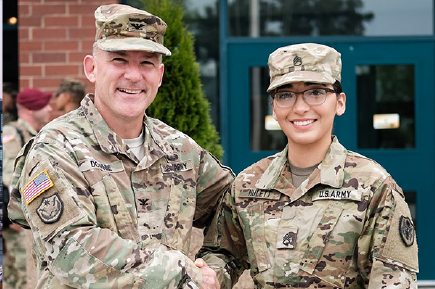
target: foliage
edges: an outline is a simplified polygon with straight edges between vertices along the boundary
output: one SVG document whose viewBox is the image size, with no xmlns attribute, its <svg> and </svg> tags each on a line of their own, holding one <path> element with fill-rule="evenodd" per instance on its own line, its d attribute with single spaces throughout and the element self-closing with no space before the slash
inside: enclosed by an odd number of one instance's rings
<svg viewBox="0 0 435 289">
<path fill-rule="evenodd" d="M 223 153 L 222 147 L 219 143 L 219 136 L 211 120 L 210 114 L 210 106 L 202 90 L 199 66 L 196 60 L 194 49 L 194 41 L 193 37 L 184 25 L 183 20 L 184 13 L 182 3 L 175 0 L 142 0 L 143 7 L 138 7 L 160 17 L 167 23 L 168 27 L 165 35 L 164 44 L 173 54 L 169 57 L 164 57 L 163 61 L 165 65 L 165 72 L 162 85 L 156 98 L 147 110 L 147 115 L 159 119 L 190 136 L 200 145 L 209 151 L 215 156 L 221 160 Z"/>
</svg>

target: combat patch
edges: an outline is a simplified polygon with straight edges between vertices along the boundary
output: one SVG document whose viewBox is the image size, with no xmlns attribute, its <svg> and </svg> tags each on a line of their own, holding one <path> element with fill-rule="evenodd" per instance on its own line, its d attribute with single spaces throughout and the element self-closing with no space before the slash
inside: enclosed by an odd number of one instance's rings
<svg viewBox="0 0 435 289">
<path fill-rule="evenodd" d="M 50 178 L 46 169 L 33 178 L 24 188 L 21 192 L 22 192 L 25 199 L 27 205 L 28 205 L 38 196 L 53 186 L 53 183 Z"/>
<path fill-rule="evenodd" d="M 187 160 L 187 161 L 174 163 L 170 163 L 162 164 L 161 167 L 163 173 L 181 172 L 191 170 L 192 168 L 192 164 L 191 160 Z"/>
<path fill-rule="evenodd" d="M 269 191 L 257 189 L 244 189 L 246 190 L 241 190 L 239 193 L 239 197 L 244 198 L 249 198 L 266 199 L 279 200 L 281 196 L 281 193 L 276 191 Z"/>
<path fill-rule="evenodd" d="M 355 190 L 351 190 L 343 188 L 337 189 L 327 188 L 329 189 L 323 189 L 315 191 L 312 196 L 312 201 L 325 200 L 344 200 L 361 201 L 362 197 L 362 192 Z"/>
<path fill-rule="evenodd" d="M 57 222 L 60 218 L 63 212 L 63 203 L 61 199 L 58 194 L 59 193 L 56 193 L 52 195 L 51 196 L 42 198 L 41 202 L 39 206 L 36 210 L 37 213 L 42 222 L 46 223 L 47 224 L 51 224 Z"/>
<path fill-rule="evenodd" d="M 91 170 L 96 169 L 107 172 L 119 172 L 124 171 L 124 169 L 122 161 L 118 161 L 111 163 L 103 163 L 98 161 L 94 159 L 85 159 L 79 166 L 80 171 L 82 171 L 82 172 Z"/>
</svg>

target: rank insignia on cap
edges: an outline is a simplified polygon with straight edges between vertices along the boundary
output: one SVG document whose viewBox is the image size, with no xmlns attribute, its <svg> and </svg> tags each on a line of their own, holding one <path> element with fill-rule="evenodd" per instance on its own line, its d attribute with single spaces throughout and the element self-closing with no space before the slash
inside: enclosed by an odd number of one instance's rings
<svg viewBox="0 0 435 289">
<path fill-rule="evenodd" d="M 413 245 L 415 237 L 415 233 L 414 226 L 409 217 L 401 216 L 400 218 L 399 225 L 399 229 L 400 235 L 406 247 L 409 247 Z"/>
<path fill-rule="evenodd" d="M 56 193 L 51 196 L 47 197 L 45 197 L 42 199 L 40 204 L 36 211 L 38 215 L 43 222 L 47 224 L 49 224 L 57 222 L 60 218 L 62 214 L 63 210 L 63 203 L 58 194 L 59 193 Z"/>
<path fill-rule="evenodd" d="M 32 179 L 25 187 L 22 191 L 23 194 L 25 198 L 26 204 L 28 205 L 38 196 L 53 186 L 53 183 L 50 178 L 46 169 Z"/>
<path fill-rule="evenodd" d="M 138 22 L 134 22 L 134 19 L 129 19 L 130 21 L 130 31 L 141 31 L 146 33 L 146 25 L 143 23 Z"/>
<path fill-rule="evenodd" d="M 296 55 L 293 60 L 294 67 L 295 66 L 301 66 L 302 64 L 302 58 Z"/>
</svg>

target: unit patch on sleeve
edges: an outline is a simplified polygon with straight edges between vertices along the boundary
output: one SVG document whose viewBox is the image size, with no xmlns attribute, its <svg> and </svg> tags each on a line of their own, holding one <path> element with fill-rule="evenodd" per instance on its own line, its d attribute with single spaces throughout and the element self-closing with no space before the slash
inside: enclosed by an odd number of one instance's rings
<svg viewBox="0 0 435 289">
<path fill-rule="evenodd" d="M 62 214 L 63 210 L 63 203 L 58 194 L 59 193 L 56 193 L 51 196 L 47 197 L 45 197 L 42 199 L 40 204 L 36 211 L 42 222 L 49 224 L 57 222 L 60 218 Z"/>
<path fill-rule="evenodd" d="M 400 235 L 406 247 L 409 247 L 413 245 L 415 237 L 415 232 L 414 227 L 409 217 L 403 216 L 400 217 L 399 225 L 399 229 Z"/>
<path fill-rule="evenodd" d="M 53 186 L 53 183 L 50 178 L 46 169 L 33 178 L 24 188 L 22 191 L 23 194 L 27 205 L 28 205 L 38 196 Z"/>
</svg>

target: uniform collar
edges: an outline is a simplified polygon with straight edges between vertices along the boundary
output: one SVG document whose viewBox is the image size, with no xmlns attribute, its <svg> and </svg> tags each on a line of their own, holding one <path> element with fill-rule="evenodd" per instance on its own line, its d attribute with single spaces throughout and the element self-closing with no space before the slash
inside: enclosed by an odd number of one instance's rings
<svg viewBox="0 0 435 289">
<path fill-rule="evenodd" d="M 339 142 L 336 136 L 333 136 L 333 140 L 329 149 L 325 157 L 320 165 L 321 175 L 321 182 L 322 184 L 337 188 L 341 187 L 343 185 L 344 177 L 344 171 L 345 163 L 347 155 L 347 150 Z"/>
<path fill-rule="evenodd" d="M 93 101 L 95 96 L 92 94 L 88 94 L 81 102 L 81 107 L 87 120 L 88 120 L 91 126 L 102 151 L 109 154 L 118 153 L 124 153 L 126 144 L 124 144 L 119 136 L 109 128 L 106 122 L 101 115 L 95 106 Z"/>
<path fill-rule="evenodd" d="M 110 154 L 114 154 L 118 153 L 126 155 L 137 163 L 139 163 L 139 161 L 132 152 L 127 149 L 127 144 L 113 131 L 109 127 L 93 103 L 94 98 L 94 94 L 89 94 L 80 102 L 85 115 L 93 129 L 96 138 L 103 152 Z M 164 139 L 168 136 L 163 136 L 161 131 L 156 127 L 151 118 L 144 116 L 144 135 L 145 157 L 140 162 L 139 167 L 146 168 L 150 166 L 161 157 L 166 156 L 169 158 L 174 154 L 174 150 L 172 148 Z"/>
<path fill-rule="evenodd" d="M 277 154 L 275 156 L 256 184 L 256 188 L 264 190 L 277 190 L 288 195 L 292 195 L 292 198 L 299 197 L 311 188 L 320 183 L 321 184 L 337 188 L 342 186 L 344 178 L 344 168 L 346 157 L 346 150 L 338 141 L 337 137 L 333 136 L 332 142 L 325 157 L 319 165 L 302 185 L 295 191 L 295 189 L 291 182 L 291 174 L 288 169 L 288 144 L 285 149 Z M 292 193 L 288 193 L 290 189 Z"/>
</svg>

